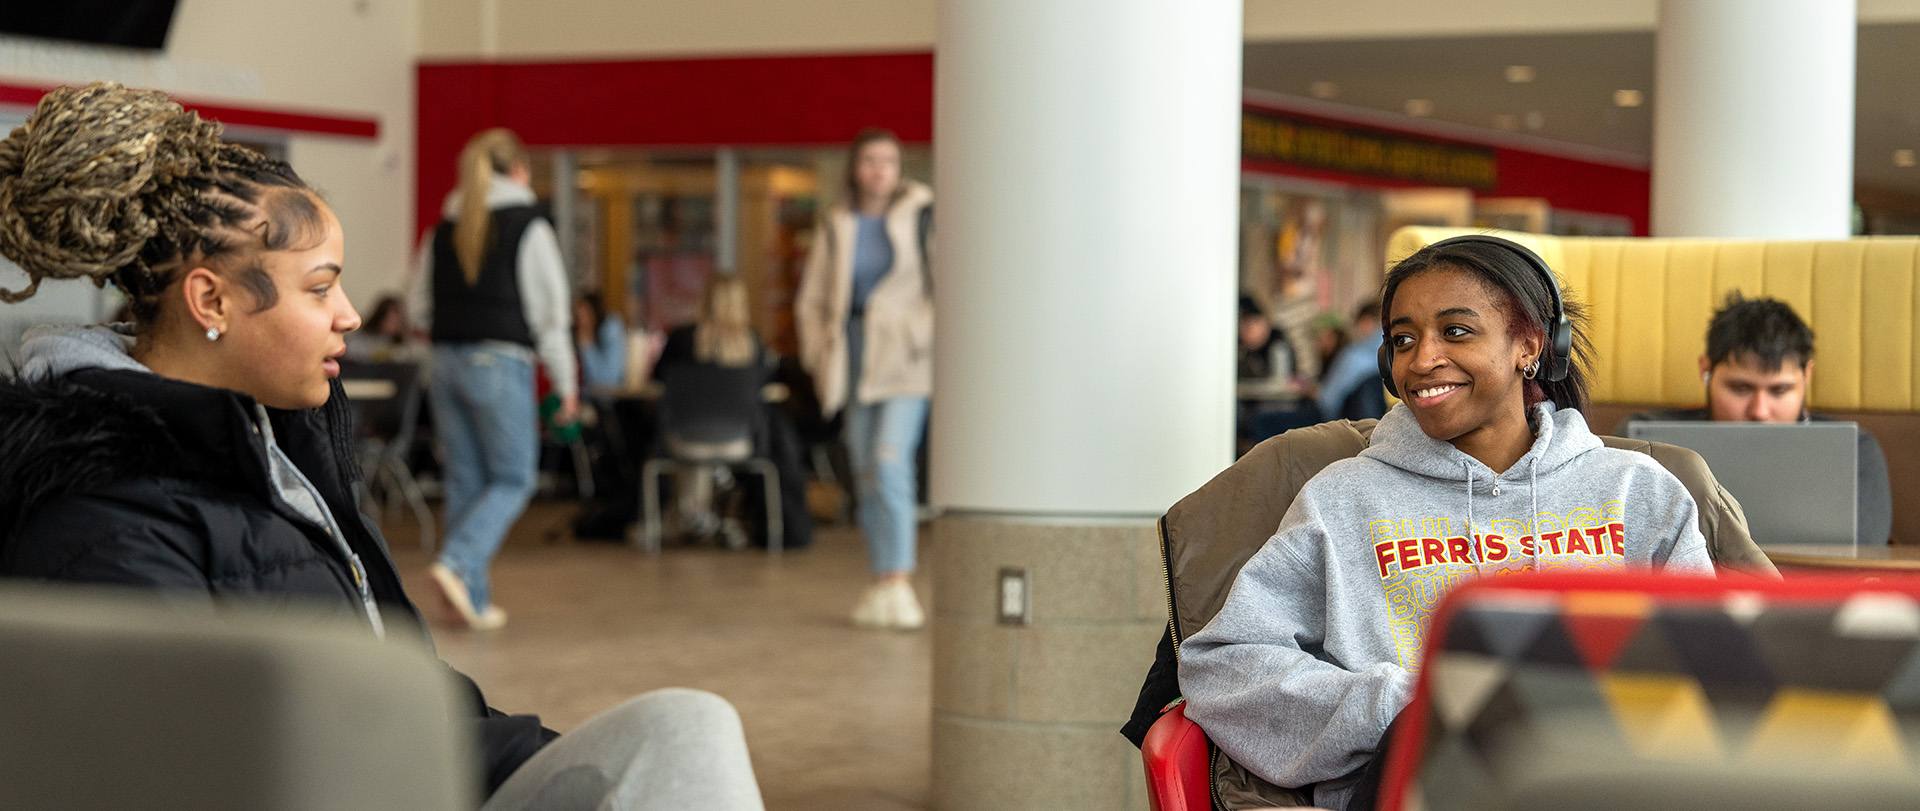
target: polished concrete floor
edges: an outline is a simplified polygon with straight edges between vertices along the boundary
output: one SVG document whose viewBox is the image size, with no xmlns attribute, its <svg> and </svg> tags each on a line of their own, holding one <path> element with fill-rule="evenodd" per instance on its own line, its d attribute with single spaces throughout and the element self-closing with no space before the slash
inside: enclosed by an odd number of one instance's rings
<svg viewBox="0 0 1920 811">
<path fill-rule="evenodd" d="M 930 793 L 930 701 L 931 643 L 928 632 L 869 632 L 853 628 L 847 615 L 868 579 L 863 541 L 852 527 L 822 527 L 812 548 L 773 560 L 758 550 L 731 552 L 712 547 L 668 547 L 654 558 L 621 544 L 573 541 L 565 532 L 574 505 L 563 502 L 537 502 L 515 527 L 493 570 L 496 600 L 511 619 L 500 631 L 472 632 L 436 625 L 435 640 L 441 657 L 479 682 L 494 706 L 510 712 L 540 714 L 548 726 L 564 731 L 623 698 L 660 687 L 685 686 L 710 690 L 732 701 L 741 713 L 766 805 L 773 811 L 888 811 L 928 808 Z M 393 515 L 386 523 L 394 555 L 413 595 L 432 619 L 438 619 L 436 595 L 423 584 L 428 558 L 406 519 Z M 930 606 L 924 572 L 918 589 Z"/>
</svg>

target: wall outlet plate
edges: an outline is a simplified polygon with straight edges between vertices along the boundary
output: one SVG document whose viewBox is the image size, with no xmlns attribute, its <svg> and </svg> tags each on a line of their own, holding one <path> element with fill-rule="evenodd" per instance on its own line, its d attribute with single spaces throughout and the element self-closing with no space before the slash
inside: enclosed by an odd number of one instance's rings
<svg viewBox="0 0 1920 811">
<path fill-rule="evenodd" d="M 1025 568 L 1003 567 L 999 569 L 997 602 L 998 610 L 998 623 L 1006 625 L 1030 625 L 1032 620 L 1031 575 Z"/>
</svg>

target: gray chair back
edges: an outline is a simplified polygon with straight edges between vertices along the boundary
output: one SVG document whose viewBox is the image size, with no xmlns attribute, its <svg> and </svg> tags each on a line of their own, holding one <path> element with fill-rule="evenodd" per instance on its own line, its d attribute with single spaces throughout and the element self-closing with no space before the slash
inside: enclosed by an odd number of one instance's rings
<svg viewBox="0 0 1920 811">
<path fill-rule="evenodd" d="M 362 811 L 369 809 L 468 811 L 477 806 L 477 771 L 467 708 L 443 667 L 420 642 L 375 639 L 364 626 L 232 611 L 182 611 L 154 595 L 91 588 L 4 584 L 0 594 L 0 809 L 189 808 L 207 810 Z"/>
</svg>

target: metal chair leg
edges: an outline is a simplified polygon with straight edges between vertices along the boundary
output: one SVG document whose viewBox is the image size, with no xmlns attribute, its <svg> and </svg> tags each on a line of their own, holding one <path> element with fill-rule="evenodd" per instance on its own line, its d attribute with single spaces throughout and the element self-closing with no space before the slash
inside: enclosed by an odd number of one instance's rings
<svg viewBox="0 0 1920 811">
<path fill-rule="evenodd" d="M 659 477 L 668 465 L 667 460 L 653 459 L 643 463 L 640 479 L 642 506 L 642 520 L 639 527 L 638 545 L 648 554 L 658 555 L 661 545 L 661 522 L 659 489 Z"/>
<path fill-rule="evenodd" d="M 583 441 L 575 438 L 569 445 L 575 476 L 576 487 L 581 500 L 590 500 L 594 498 L 596 487 L 592 469 L 591 457 Z"/>
<path fill-rule="evenodd" d="M 780 489 L 780 479 L 777 467 L 770 461 L 763 459 L 753 459 L 750 464 L 762 476 L 766 502 L 766 524 L 768 535 L 768 552 L 770 557 L 778 557 L 782 554 L 784 541 L 783 532 L 782 496 Z"/>
<path fill-rule="evenodd" d="M 402 496 L 419 525 L 421 550 L 432 554 L 437 542 L 435 521 L 421 489 L 408 468 L 399 459 L 389 458 L 383 465 L 383 472 L 390 479 L 394 489 Z"/>
</svg>

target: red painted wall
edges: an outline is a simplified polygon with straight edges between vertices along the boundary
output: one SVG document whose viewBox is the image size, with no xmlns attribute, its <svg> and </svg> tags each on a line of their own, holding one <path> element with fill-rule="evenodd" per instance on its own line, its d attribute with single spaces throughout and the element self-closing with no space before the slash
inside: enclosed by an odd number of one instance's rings
<svg viewBox="0 0 1920 811">
<path fill-rule="evenodd" d="M 232 126 L 244 126 L 303 135 L 309 134 L 374 139 L 378 137 L 380 125 L 379 119 L 254 106 L 240 107 L 198 102 L 177 97 L 173 98 L 188 111 L 198 112 L 202 118 Z M 0 84 L 0 106 L 34 108 L 55 85 L 30 85 Z"/>
<path fill-rule="evenodd" d="M 908 142 L 930 142 L 933 128 L 933 55 L 895 54 L 541 63 L 459 63 L 419 65 L 417 88 L 418 188 L 416 228 L 422 231 L 438 220 L 441 202 L 456 184 L 456 158 L 467 137 L 490 126 L 509 126 L 534 146 L 627 146 L 812 145 L 845 143 L 863 126 L 888 126 Z M 1482 195 L 1540 197 L 1557 207 L 1629 217 L 1638 235 L 1648 231 L 1651 174 L 1645 170 L 1598 164 L 1505 147 L 1494 147 L 1499 165 L 1497 186 Z M 1332 180 L 1367 188 L 1410 185 L 1389 180 L 1245 161 L 1245 170 Z"/>
<path fill-rule="evenodd" d="M 506 126 L 534 146 L 816 145 L 845 143 L 867 125 L 891 128 L 906 142 L 923 143 L 932 140 L 933 60 L 931 53 L 590 62 L 421 64 L 417 70 L 418 147 L 417 228 L 423 230 L 438 220 L 441 202 L 457 183 L 456 156 L 468 138 L 487 127 Z"/>
</svg>

